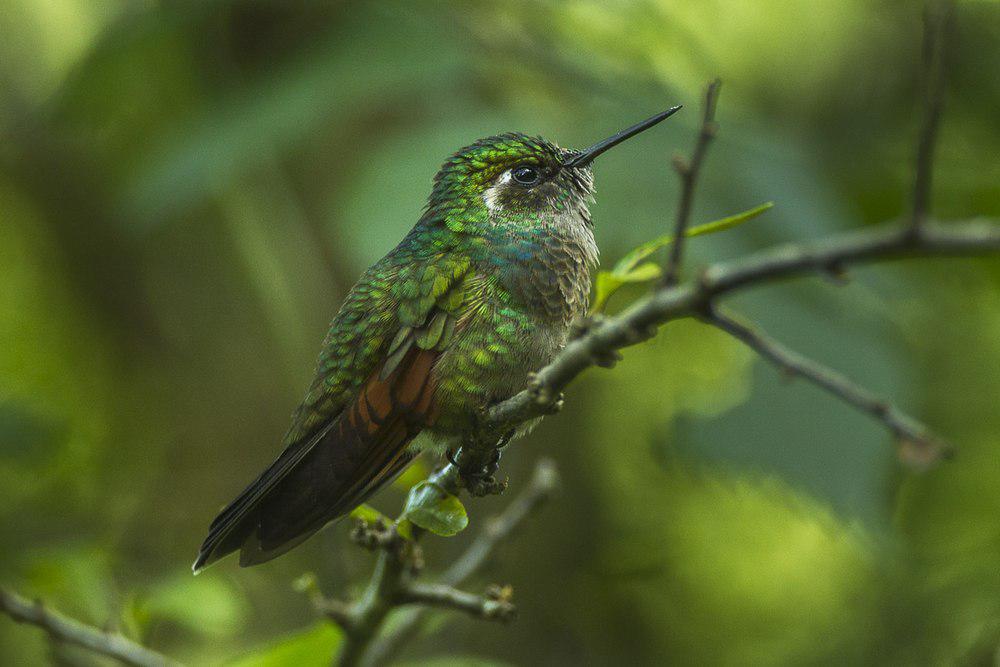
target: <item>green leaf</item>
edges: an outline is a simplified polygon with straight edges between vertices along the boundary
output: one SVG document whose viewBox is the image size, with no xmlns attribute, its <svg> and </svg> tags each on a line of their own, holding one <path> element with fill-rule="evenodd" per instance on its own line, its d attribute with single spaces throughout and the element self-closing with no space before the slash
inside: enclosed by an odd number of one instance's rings
<svg viewBox="0 0 1000 667">
<path fill-rule="evenodd" d="M 610 297 L 625 284 L 648 282 L 659 278 L 662 272 L 659 266 L 650 262 L 640 263 L 659 249 L 668 245 L 675 239 L 669 234 L 651 240 L 635 248 L 620 259 L 610 272 L 605 271 L 599 272 L 595 280 L 594 296 L 591 311 L 593 313 L 602 311 Z M 746 222 L 772 208 L 774 202 L 768 202 L 743 212 L 701 225 L 690 228 L 685 232 L 685 237 L 694 237 L 727 230 Z"/>
<path fill-rule="evenodd" d="M 602 310 L 608 299 L 624 284 L 650 282 L 659 278 L 662 274 L 662 269 L 657 265 L 651 262 L 647 262 L 637 266 L 627 273 L 599 272 L 595 281 L 595 294 L 592 306 L 592 312 L 598 312 Z"/>
<path fill-rule="evenodd" d="M 380 520 L 385 522 L 387 526 L 393 522 L 379 511 L 367 504 L 361 504 L 349 513 L 349 518 L 363 521 L 366 523 L 378 523 Z"/>
<path fill-rule="evenodd" d="M 687 229 L 684 236 L 690 238 L 710 234 L 727 230 L 744 223 L 762 214 L 774 206 L 773 202 L 767 202 L 758 206 L 740 213 Z M 616 264 L 612 272 L 618 274 L 629 272 L 641 261 L 661 248 L 666 246 L 673 242 L 673 235 L 669 234 L 654 239 L 639 246 L 628 253 Z"/>
<path fill-rule="evenodd" d="M 401 519 L 405 519 L 422 528 L 440 536 L 452 536 L 463 530 L 468 524 L 468 518 L 465 507 L 457 497 L 451 494 L 435 483 L 424 481 L 414 486 L 408 497 Z"/>
</svg>

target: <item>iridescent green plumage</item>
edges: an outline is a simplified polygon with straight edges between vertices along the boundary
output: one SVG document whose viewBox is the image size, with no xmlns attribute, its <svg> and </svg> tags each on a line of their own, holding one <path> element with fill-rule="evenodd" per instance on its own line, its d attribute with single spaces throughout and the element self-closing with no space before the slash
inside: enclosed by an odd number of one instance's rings
<svg viewBox="0 0 1000 667">
<path fill-rule="evenodd" d="M 196 570 L 239 548 L 243 565 L 255 564 L 280 555 L 359 503 L 399 472 L 415 454 L 413 439 L 422 432 L 428 436 L 417 441 L 447 447 L 472 430 L 481 409 L 522 389 L 528 372 L 547 363 L 564 344 L 572 321 L 586 312 L 591 272 L 597 257 L 587 205 L 593 194 L 590 160 L 603 150 L 669 115 L 664 113 L 584 152 L 564 150 L 540 138 L 508 133 L 479 141 L 453 155 L 438 172 L 425 214 L 398 246 L 361 276 L 333 321 L 318 361 L 316 376 L 285 437 L 285 449 L 276 461 L 215 519 L 195 564 Z"/>
</svg>

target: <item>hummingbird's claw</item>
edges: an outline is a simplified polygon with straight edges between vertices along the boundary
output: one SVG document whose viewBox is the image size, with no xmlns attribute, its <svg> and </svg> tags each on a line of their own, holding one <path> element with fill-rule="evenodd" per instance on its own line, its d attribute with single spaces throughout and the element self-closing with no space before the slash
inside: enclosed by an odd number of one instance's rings
<svg viewBox="0 0 1000 667">
<path fill-rule="evenodd" d="M 462 484 L 471 494 L 478 497 L 503 494 L 508 485 L 507 479 L 498 482 L 495 475 L 498 470 L 501 457 L 500 448 L 507 444 L 509 435 L 501 440 L 493 451 L 490 460 L 483 466 L 476 468 L 472 466 L 462 466 L 455 460 L 450 461 L 458 468 Z"/>
</svg>

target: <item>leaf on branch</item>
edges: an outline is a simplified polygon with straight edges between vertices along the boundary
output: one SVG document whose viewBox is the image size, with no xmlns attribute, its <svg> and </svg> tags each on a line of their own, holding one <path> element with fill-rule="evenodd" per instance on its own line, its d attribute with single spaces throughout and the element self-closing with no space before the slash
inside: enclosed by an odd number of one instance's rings
<svg viewBox="0 0 1000 667">
<path fill-rule="evenodd" d="M 465 507 L 457 497 L 449 493 L 436 483 L 425 481 L 414 486 L 408 497 L 401 519 L 406 520 L 419 527 L 440 536 L 452 536 L 465 529 L 469 521 Z"/>
<path fill-rule="evenodd" d="M 611 296 L 624 285 L 651 282 L 661 277 L 662 271 L 660 266 L 652 262 L 643 261 L 658 250 L 670 244 L 673 240 L 673 234 L 668 234 L 644 243 L 630 251 L 615 264 L 611 271 L 601 271 L 596 276 L 593 302 L 591 308 L 591 314 L 602 312 Z M 688 229 L 685 233 L 685 237 L 694 237 L 724 231 L 744 223 L 760 215 L 774 206 L 773 202 L 767 202 L 749 210 L 711 222 Z"/>
</svg>

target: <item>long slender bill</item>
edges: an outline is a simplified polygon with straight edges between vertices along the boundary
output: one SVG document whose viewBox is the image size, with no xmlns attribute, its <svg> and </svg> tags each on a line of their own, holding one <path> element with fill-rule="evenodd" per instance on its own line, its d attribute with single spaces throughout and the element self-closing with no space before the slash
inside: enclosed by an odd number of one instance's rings
<svg viewBox="0 0 1000 667">
<path fill-rule="evenodd" d="M 681 105 L 677 105 L 638 123 L 624 130 L 583 150 L 577 155 L 563 163 L 563 167 L 582 167 L 588 165 L 598 156 L 604 152 L 630 138 L 656 125 L 681 109 Z"/>
</svg>

